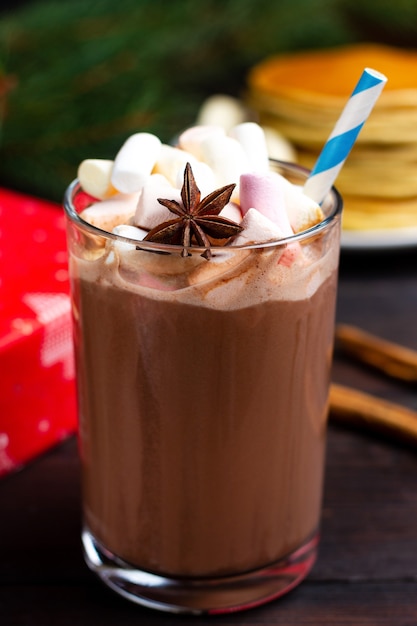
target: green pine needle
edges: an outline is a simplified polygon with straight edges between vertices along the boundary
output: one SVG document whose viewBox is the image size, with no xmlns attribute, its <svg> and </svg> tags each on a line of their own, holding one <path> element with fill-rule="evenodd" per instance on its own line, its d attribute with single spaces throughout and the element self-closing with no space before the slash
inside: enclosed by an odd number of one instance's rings
<svg viewBox="0 0 417 626">
<path fill-rule="evenodd" d="M 246 74 L 251 66 L 268 55 L 284 51 L 331 46 L 355 40 L 356 35 L 346 20 L 344 0 L 174 0 L 43 0 L 0 20 L 0 70 L 15 81 L 15 87 L 9 92 L 0 141 L 0 184 L 57 200 L 61 199 L 65 188 L 75 176 L 80 160 L 91 157 L 113 158 L 124 139 L 132 133 L 142 130 L 153 132 L 167 142 L 183 128 L 193 123 L 199 107 L 208 95 L 221 92 L 239 95 L 244 91 Z"/>
</svg>

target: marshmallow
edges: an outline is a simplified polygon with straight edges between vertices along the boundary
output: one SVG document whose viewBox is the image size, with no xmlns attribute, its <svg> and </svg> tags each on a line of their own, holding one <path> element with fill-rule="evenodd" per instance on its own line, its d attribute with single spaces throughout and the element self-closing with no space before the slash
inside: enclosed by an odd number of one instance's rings
<svg viewBox="0 0 417 626">
<path fill-rule="evenodd" d="M 293 217 L 290 214 L 290 222 L 295 233 L 298 233 L 313 227 L 321 222 L 324 218 L 324 214 L 319 205 L 302 193 L 300 193 L 299 200 L 299 206 Z"/>
<path fill-rule="evenodd" d="M 233 245 L 243 245 L 273 241 L 279 240 L 284 238 L 284 234 L 280 228 L 274 222 L 254 208 L 250 208 L 246 213 L 241 223 L 243 230 L 234 240 Z"/>
<path fill-rule="evenodd" d="M 197 117 L 197 125 L 217 125 L 222 127 L 227 131 L 234 126 L 249 119 L 248 111 L 239 100 L 228 95 L 220 94 L 216 94 L 206 99 L 201 107 Z"/>
<path fill-rule="evenodd" d="M 166 291 L 174 290 L 183 286 L 184 280 L 182 276 L 187 268 L 184 258 L 172 255 L 162 255 L 146 252 L 144 247 L 139 245 L 146 235 L 148 231 L 126 224 L 121 224 L 113 229 L 113 234 L 130 239 L 136 240 L 138 244 L 117 240 L 112 243 L 118 254 L 116 259 L 109 258 L 106 262 L 110 264 L 117 260 L 120 275 L 124 280 L 133 281 L 140 286 Z M 188 264 L 188 271 L 193 270 L 194 264 Z"/>
<path fill-rule="evenodd" d="M 125 142 L 117 154 L 114 163 L 111 179 L 113 186 L 121 192 L 126 193 L 132 193 L 140 191 L 146 181 L 151 173 L 159 154 L 161 147 L 161 141 L 153 134 L 142 132 L 130 136 Z"/>
<path fill-rule="evenodd" d="M 177 217 L 174 213 L 158 202 L 158 198 L 173 200 L 181 203 L 181 197 L 180 190 L 172 187 L 167 179 L 162 174 L 152 174 L 144 185 L 140 194 L 133 220 L 135 225 L 149 230 L 162 223 Z"/>
<path fill-rule="evenodd" d="M 188 274 L 188 285 L 197 285 L 205 283 L 208 281 L 212 281 L 212 287 L 216 290 L 224 285 L 226 300 L 236 297 L 234 289 L 230 294 L 229 281 L 227 280 L 235 271 L 239 274 L 238 267 L 250 256 L 250 251 L 245 250 L 235 251 L 232 253 L 226 252 L 224 248 L 220 249 L 213 247 L 211 248 L 212 256 L 209 263 L 205 262 L 198 265 L 193 271 Z M 244 278 L 241 284 L 242 290 L 245 286 Z M 218 280 L 222 275 L 226 280 Z M 233 277 L 238 281 L 238 275 Z M 210 288 L 209 293 L 212 293 Z"/>
<path fill-rule="evenodd" d="M 257 124 L 253 122 L 246 122 L 235 126 L 230 130 L 229 135 L 238 141 L 241 145 L 248 159 L 250 170 L 256 172 L 269 172 L 269 159 L 266 139 L 262 128 Z"/>
<path fill-rule="evenodd" d="M 164 280 L 171 277 L 176 284 L 177 277 L 183 288 L 185 275 L 200 264 L 207 264 L 206 260 L 202 258 L 200 254 L 184 257 L 179 254 L 156 254 L 147 250 L 148 242 L 144 242 L 141 246 L 141 250 L 133 257 L 124 256 L 123 259 L 125 266 L 132 260 L 133 264 L 132 269 L 137 271 L 139 264 L 141 270 L 159 277 L 164 276 Z M 156 244 L 150 244 L 151 246 Z"/>
<path fill-rule="evenodd" d="M 111 175 L 113 167 L 113 161 L 102 159 L 86 159 L 81 162 L 79 166 L 77 175 L 82 188 L 84 191 L 95 198 L 102 200 L 118 192 L 111 183 Z"/>
<path fill-rule="evenodd" d="M 239 224 L 241 223 L 242 219 L 242 215 L 239 206 L 229 201 L 225 206 L 220 213 L 220 216 L 231 220 Z"/>
<path fill-rule="evenodd" d="M 148 232 L 147 230 L 128 224 L 120 224 L 115 227 L 112 232 L 117 235 L 127 238 L 136 240 L 141 241 L 144 239 Z"/>
<path fill-rule="evenodd" d="M 235 238 L 234 243 L 235 246 L 278 241 L 284 238 L 285 236 L 281 229 L 272 221 L 256 209 L 250 208 L 246 213 L 241 223 L 244 230 Z M 278 264 L 282 265 L 289 268 L 301 253 L 301 249 L 299 243 L 292 243 L 279 250 Z"/>
<path fill-rule="evenodd" d="M 266 174 L 253 173 L 242 175 L 240 181 L 240 203 L 242 212 L 244 216 L 250 208 L 255 208 L 265 216 L 275 223 L 281 230 L 284 236 L 289 236 L 294 234 L 285 208 L 285 201 L 283 185 L 280 176 L 273 172 Z"/>
<path fill-rule="evenodd" d="M 225 129 L 220 126 L 210 125 L 200 125 L 198 126 L 193 126 L 181 133 L 178 139 L 178 144 L 181 149 L 187 151 L 195 156 L 197 159 L 202 160 L 203 156 L 201 150 L 201 144 L 203 140 L 212 135 L 218 135 L 225 136 Z"/>
<path fill-rule="evenodd" d="M 138 241 L 142 241 L 146 235 L 147 231 L 128 224 L 121 224 L 113 228 L 112 232 L 117 235 L 123 237 L 136 240 Z M 115 241 L 114 244 L 117 249 L 129 251 L 130 250 L 136 250 L 136 245 L 121 241 Z"/>
<path fill-rule="evenodd" d="M 266 126 L 262 126 L 266 142 L 268 154 L 270 158 L 290 162 L 297 162 L 297 154 L 295 149 L 291 143 L 279 132 L 273 128 Z"/>
<path fill-rule="evenodd" d="M 181 186 L 182 184 L 183 172 L 188 161 L 193 168 L 193 172 L 198 160 L 193 155 L 188 152 L 172 146 L 164 144 L 162 143 L 159 154 L 153 169 L 153 173 L 162 174 L 169 182 L 173 186 L 177 185 L 179 172 L 181 175 Z"/>
<path fill-rule="evenodd" d="M 197 161 L 192 163 L 192 169 L 195 180 L 201 194 L 201 199 L 208 195 L 216 189 L 216 178 L 214 173 L 210 166 L 205 163 L 200 161 Z M 177 187 L 181 189 L 184 179 L 184 169 L 178 172 L 177 177 Z"/>
<path fill-rule="evenodd" d="M 324 218 L 324 213 L 318 204 L 312 199 L 303 193 L 303 188 L 300 186 L 296 186 L 280 175 L 275 174 L 280 177 L 283 191 L 286 210 L 293 232 L 298 233 L 312 227 L 321 222 Z"/>
<path fill-rule="evenodd" d="M 219 187 L 234 183 L 237 186 L 232 195 L 232 200 L 238 201 L 239 197 L 239 179 L 242 173 L 250 171 L 248 159 L 242 147 L 238 141 L 230 137 L 226 136 L 211 135 L 201 142 L 201 148 L 204 160 L 213 170 Z"/>
<path fill-rule="evenodd" d="M 124 195 L 118 194 L 110 198 L 94 204 L 85 209 L 80 215 L 81 218 L 92 225 L 103 230 L 111 232 L 114 227 L 122 223 L 127 222 L 131 219 L 134 213 L 138 199 L 138 194 Z"/>
<path fill-rule="evenodd" d="M 240 187 L 241 209 L 244 216 L 251 208 L 255 208 L 266 217 L 270 220 L 275 223 L 282 233 L 281 237 L 288 237 L 294 234 L 285 207 L 285 198 L 282 180 L 286 180 L 275 172 L 271 172 L 267 174 L 246 174 L 241 177 Z M 296 242 L 288 245 L 281 257 L 279 262 L 289 268 L 301 252 L 300 244 Z"/>
<path fill-rule="evenodd" d="M 180 287 L 175 284 L 167 280 L 162 280 L 154 274 L 149 274 L 143 271 L 138 278 L 138 284 L 145 288 L 154 289 L 160 291 L 174 291 Z"/>
</svg>

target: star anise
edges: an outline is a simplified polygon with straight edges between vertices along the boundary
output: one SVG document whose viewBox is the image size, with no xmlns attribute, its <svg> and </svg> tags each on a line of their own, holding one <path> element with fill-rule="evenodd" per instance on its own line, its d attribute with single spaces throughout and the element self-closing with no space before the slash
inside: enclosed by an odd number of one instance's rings
<svg viewBox="0 0 417 626">
<path fill-rule="evenodd" d="M 174 200 L 158 199 L 158 202 L 174 213 L 177 217 L 161 224 L 150 230 L 144 240 L 159 243 L 183 245 L 182 256 L 188 256 L 188 250 L 195 242 L 198 246 L 206 249 L 203 255 L 208 260 L 211 256 L 211 239 L 218 240 L 228 240 L 243 230 L 239 224 L 218 215 L 229 201 L 236 184 L 231 184 L 214 191 L 202 199 L 200 191 L 196 184 L 191 165 L 187 163 L 184 173 L 184 181 L 181 191 L 182 205 Z"/>
</svg>

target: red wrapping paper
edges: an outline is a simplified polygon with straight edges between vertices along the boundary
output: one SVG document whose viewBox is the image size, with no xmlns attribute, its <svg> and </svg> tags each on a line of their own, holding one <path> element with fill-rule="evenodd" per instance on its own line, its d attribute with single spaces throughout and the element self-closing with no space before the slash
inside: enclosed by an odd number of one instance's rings
<svg viewBox="0 0 417 626">
<path fill-rule="evenodd" d="M 20 467 L 76 431 L 76 400 L 65 229 L 64 213 L 59 205 L 0 188 L 0 477 Z"/>
</svg>

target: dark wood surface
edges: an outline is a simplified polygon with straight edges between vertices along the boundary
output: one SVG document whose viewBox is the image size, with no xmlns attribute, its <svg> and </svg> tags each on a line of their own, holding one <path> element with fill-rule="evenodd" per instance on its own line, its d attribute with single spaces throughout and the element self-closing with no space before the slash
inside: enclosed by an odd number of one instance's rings
<svg viewBox="0 0 417 626">
<path fill-rule="evenodd" d="M 417 626 L 417 450 L 371 433 L 351 429 L 331 423 L 329 429 L 326 482 L 323 507 L 322 538 L 319 559 L 308 579 L 283 599 L 248 612 L 216 617 L 182 617 L 155 612 L 131 604 L 115 595 L 96 580 L 83 563 L 79 538 L 80 521 L 79 470 L 75 440 L 70 440 L 41 458 L 22 471 L 0 481 L 0 623 L 4 626 L 87 626 L 169 624 L 218 624 L 309 626 Z M 342 254 L 337 321 L 352 324 L 417 349 L 417 253 L 412 250 L 400 253 Z M 335 354 L 334 381 L 348 384 L 417 409 L 417 395 L 415 387 L 388 380 L 375 372 Z"/>
</svg>

